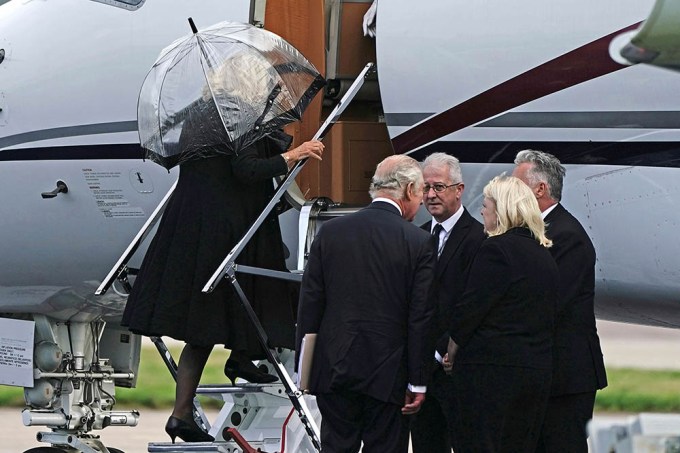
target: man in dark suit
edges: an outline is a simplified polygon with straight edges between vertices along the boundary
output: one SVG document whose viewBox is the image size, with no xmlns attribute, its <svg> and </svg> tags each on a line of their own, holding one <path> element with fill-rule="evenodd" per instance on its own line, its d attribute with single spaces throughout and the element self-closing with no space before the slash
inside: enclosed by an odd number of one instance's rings
<svg viewBox="0 0 680 453">
<path fill-rule="evenodd" d="M 513 174 L 525 182 L 532 190 L 537 200 L 547 227 L 547 235 L 553 242 L 553 247 L 549 249 L 558 266 L 560 274 L 559 304 L 556 318 L 553 377 L 550 400 L 539 442 L 537 452 L 584 453 L 588 452 L 586 425 L 592 417 L 596 391 L 607 386 L 606 374 L 594 314 L 595 250 L 589 237 L 579 221 L 560 204 L 563 179 L 566 171 L 557 158 L 547 153 L 525 149 L 517 154 Z"/>
<path fill-rule="evenodd" d="M 436 347 L 432 355 L 434 366 L 428 388 L 428 396 L 420 411 L 409 418 L 413 453 L 450 453 L 453 443 L 452 377 L 445 372 L 441 364 L 447 350 L 452 306 L 458 302 L 463 293 L 473 258 L 486 236 L 481 223 L 474 219 L 462 204 L 464 185 L 458 159 L 444 153 L 433 153 L 425 159 L 422 165 L 424 179 L 423 202 L 433 219 L 421 227 L 434 235 L 438 242 L 438 257 L 433 288 L 433 296 L 436 304 L 435 321 L 430 335 L 431 341 Z"/>
<path fill-rule="evenodd" d="M 436 258 L 434 239 L 430 234 L 410 223 L 422 202 L 423 181 L 419 163 L 408 156 L 394 154 L 378 164 L 369 192 L 373 200 L 370 206 L 352 214 L 328 221 L 320 230 L 312 245 L 301 288 L 297 330 L 297 352 L 305 333 L 317 333 L 308 390 L 315 395 L 322 416 L 321 442 L 324 453 L 343 452 L 358 452 L 363 441 L 363 453 L 406 452 L 400 438 L 402 414 L 416 413 L 424 401 L 432 352 L 427 340 L 435 304 L 429 296 Z"/>
</svg>

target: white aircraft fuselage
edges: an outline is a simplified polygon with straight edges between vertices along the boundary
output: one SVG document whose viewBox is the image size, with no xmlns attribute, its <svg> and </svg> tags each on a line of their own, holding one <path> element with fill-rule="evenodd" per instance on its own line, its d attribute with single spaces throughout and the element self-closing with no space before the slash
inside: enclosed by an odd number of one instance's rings
<svg viewBox="0 0 680 453">
<path fill-rule="evenodd" d="M 680 243 L 676 238 L 680 215 L 676 208 L 680 201 L 680 73 L 652 66 L 627 64 L 618 53 L 652 9 L 654 1 L 526 1 L 521 5 L 499 1 L 482 4 L 460 0 L 431 2 L 419 9 L 407 0 L 379 2 L 377 34 L 378 73 L 385 117 L 396 152 L 407 152 L 419 159 L 436 150 L 450 153 L 461 159 L 466 187 L 465 205 L 478 215 L 481 189 L 495 174 L 511 170 L 516 151 L 528 148 L 554 153 L 567 167 L 562 203 L 581 221 L 597 249 L 596 309 L 598 317 L 612 320 L 680 328 Z"/>
</svg>

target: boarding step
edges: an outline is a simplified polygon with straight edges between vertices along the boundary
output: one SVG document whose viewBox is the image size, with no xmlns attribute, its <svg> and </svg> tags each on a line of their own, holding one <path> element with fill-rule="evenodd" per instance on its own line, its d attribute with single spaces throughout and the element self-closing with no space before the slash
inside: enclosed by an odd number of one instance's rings
<svg viewBox="0 0 680 453">
<path fill-rule="evenodd" d="M 182 453 L 186 452 L 203 453 L 219 452 L 220 453 L 230 453 L 234 451 L 234 448 L 225 443 L 205 442 L 180 442 L 176 443 L 164 442 L 159 443 L 149 443 L 147 451 L 151 453 L 157 452 L 172 453 Z"/>
<path fill-rule="evenodd" d="M 243 393 L 253 393 L 264 392 L 266 387 L 283 387 L 280 383 L 278 384 L 275 383 L 271 384 L 249 384 L 229 385 L 213 384 L 199 385 L 196 390 L 196 394 L 201 395 L 205 395 Z"/>
<path fill-rule="evenodd" d="M 196 394 L 210 398 L 221 400 L 234 402 L 241 401 L 245 398 L 255 398 L 260 404 L 269 405 L 273 403 L 265 403 L 266 399 L 273 397 L 276 401 L 280 398 L 288 399 L 289 397 L 283 384 L 279 383 L 271 384 L 248 384 L 232 386 L 230 385 L 202 385 L 198 387 Z"/>
</svg>

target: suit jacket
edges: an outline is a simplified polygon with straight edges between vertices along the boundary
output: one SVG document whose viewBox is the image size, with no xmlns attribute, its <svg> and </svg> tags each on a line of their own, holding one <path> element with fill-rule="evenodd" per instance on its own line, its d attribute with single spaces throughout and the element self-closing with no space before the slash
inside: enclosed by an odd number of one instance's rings
<svg viewBox="0 0 680 453">
<path fill-rule="evenodd" d="M 310 379 L 310 392 L 314 394 L 349 391 L 368 395 L 381 401 L 403 404 L 407 384 L 426 385 L 429 372 L 423 366 L 425 356 L 433 354 L 427 347 L 427 337 L 434 310 L 434 303 L 429 296 L 436 258 L 436 245 L 433 237 L 401 217 L 396 207 L 384 202 L 375 202 L 358 212 L 326 222 L 317 235 L 312 245 L 306 270 L 303 277 L 298 311 L 297 350 L 305 333 L 317 333 Z"/>
<path fill-rule="evenodd" d="M 551 395 L 559 395 L 594 391 L 606 387 L 607 383 L 603 357 L 597 332 L 594 311 L 595 251 L 591 241 L 579 221 L 559 203 L 546 217 L 547 236 L 554 241 L 550 251 L 559 267 L 560 279 L 559 303 L 556 321 L 555 340 L 555 363 Z"/>
<path fill-rule="evenodd" d="M 473 259 L 486 236 L 482 224 L 472 217 L 464 207 L 463 214 L 454 226 L 437 262 L 433 287 L 433 293 L 436 303 L 435 319 L 430 339 L 442 357 L 446 353 L 449 335 L 448 331 L 451 321 L 452 307 L 459 302 L 463 294 Z M 423 229 L 430 233 L 432 226 L 431 221 L 421 225 Z"/>
<path fill-rule="evenodd" d="M 548 250 L 537 242 L 527 228 L 513 228 L 504 234 L 488 238 L 482 244 L 474 260 L 465 292 L 460 303 L 455 306 L 450 331 L 451 336 L 460 348 L 454 360 L 454 369 L 457 363 L 500 365 L 550 370 L 552 366 L 553 329 L 559 280 L 558 269 Z"/>
</svg>

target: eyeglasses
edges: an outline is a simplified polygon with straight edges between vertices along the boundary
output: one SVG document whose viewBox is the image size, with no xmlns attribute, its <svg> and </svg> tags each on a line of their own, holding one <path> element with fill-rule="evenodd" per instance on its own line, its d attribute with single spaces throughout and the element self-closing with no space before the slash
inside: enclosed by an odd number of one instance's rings
<svg viewBox="0 0 680 453">
<path fill-rule="evenodd" d="M 425 194 L 429 193 L 430 189 L 432 189 L 437 193 L 441 193 L 445 191 L 446 189 L 460 185 L 462 183 L 457 183 L 449 185 L 439 183 L 437 184 L 431 185 L 425 184 L 423 187 L 423 193 Z"/>
</svg>

